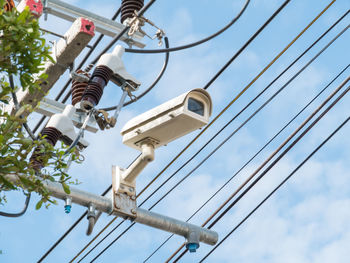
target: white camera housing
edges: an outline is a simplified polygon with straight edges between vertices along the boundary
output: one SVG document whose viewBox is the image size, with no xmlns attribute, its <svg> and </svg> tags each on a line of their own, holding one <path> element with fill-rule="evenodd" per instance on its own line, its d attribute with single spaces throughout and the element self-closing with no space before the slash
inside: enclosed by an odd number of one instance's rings
<svg viewBox="0 0 350 263">
<path fill-rule="evenodd" d="M 123 136 L 123 143 L 131 147 L 142 151 L 142 144 L 151 142 L 155 148 L 166 144 L 186 134 L 202 127 L 207 124 L 212 113 L 212 101 L 208 92 L 203 89 L 194 89 L 156 107 L 136 117 L 127 122 L 121 131 L 121 135 Z"/>
</svg>

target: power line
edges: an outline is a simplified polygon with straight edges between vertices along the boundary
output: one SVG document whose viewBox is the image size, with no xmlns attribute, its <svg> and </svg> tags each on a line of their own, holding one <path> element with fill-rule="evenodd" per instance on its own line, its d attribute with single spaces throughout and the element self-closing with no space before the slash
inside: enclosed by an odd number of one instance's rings
<svg viewBox="0 0 350 263">
<path fill-rule="evenodd" d="M 10 217 L 12 218 L 19 217 L 25 214 L 27 210 L 30 200 L 31 196 L 31 193 L 28 193 L 24 195 L 26 196 L 26 197 L 24 206 L 22 210 L 20 212 L 16 213 L 9 213 L 1 211 L 0 212 L 0 216 Z"/>
<path fill-rule="evenodd" d="M 264 166 L 287 144 L 288 140 L 289 142 L 304 126 L 333 98 L 350 79 L 350 77 L 349 77 L 321 104 L 296 130 L 287 138 L 287 140 L 286 141 L 282 143 L 268 159 L 262 164 L 260 169 L 260 167 L 253 173 L 251 177 L 253 178 L 257 173 Z M 319 116 L 309 127 L 311 127 L 307 129 L 302 133 L 302 135 L 298 137 L 292 145 L 295 145 L 296 142 L 300 140 L 302 136 L 306 134 L 307 131 L 317 123 L 348 91 L 350 89 L 348 88 Z M 210 224 L 208 228 L 210 228 L 216 224 L 222 217 L 233 205 L 232 203 L 223 213 Z M 231 200 L 235 195 L 236 194 L 232 194 L 227 200 Z M 283 155 L 288 151 L 284 151 L 282 157 L 276 159 L 278 160 L 283 157 Z M 221 210 L 224 206 L 220 206 L 218 210 L 217 211 Z M 208 222 L 210 221 L 212 217 L 206 221 Z M 291 149 L 290 145 L 287 149 Z M 262 178 L 261 174 L 258 178 Z M 227 203 L 225 200 L 224 204 L 226 205 Z M 272 167 L 271 165 L 268 167 Z"/>
<path fill-rule="evenodd" d="M 323 48 L 310 60 L 295 74 L 278 90 L 264 103 L 252 114 L 236 129 L 224 140 L 209 154 L 192 170 L 176 184 L 154 204 L 153 203 L 152 208 L 157 204 L 171 192 L 187 178 L 197 169 L 210 157 L 230 139 L 235 134 L 242 128 L 259 112 L 267 105 L 298 76 L 314 61 L 348 29 L 349 26 L 344 29 Z M 245 110 L 263 93 L 282 76 L 285 72 L 305 54 L 313 45 L 318 42 L 322 38 L 320 38 L 312 45 L 295 60 L 280 74 L 261 92 L 251 101 L 237 114 L 216 133 L 205 145 L 182 166 L 165 181 L 149 196 L 143 202 L 143 203 L 149 199 L 156 192 L 163 186 L 178 172 L 194 158 L 201 151 L 218 135 L 230 124 Z M 329 33 L 329 30 L 325 31 Z M 323 34 L 321 37 L 325 36 Z"/>
<path fill-rule="evenodd" d="M 65 237 L 76 227 L 87 214 L 87 210 L 86 212 L 84 212 L 68 230 L 57 240 L 43 256 L 39 259 L 38 263 L 40 262 L 48 256 L 57 246 L 60 242 L 62 242 Z M 104 196 L 112 189 L 112 185 L 111 185 L 100 195 Z M 141 154 L 140 154 L 133 160 L 135 161 Z"/>
<path fill-rule="evenodd" d="M 88 254 L 97 247 L 100 243 L 104 241 L 106 237 L 107 237 L 118 228 L 121 224 L 120 222 L 120 224 L 110 231 L 102 240 L 98 242 L 98 244 L 93 247 L 84 257 L 88 256 L 86 255 Z M 115 218 L 107 225 L 109 225 L 114 221 L 115 221 L 116 218 Z M 147 201 L 149 197 L 144 201 L 143 201 L 141 205 L 146 201 Z M 152 209 L 158 202 L 157 203 L 153 205 L 150 209 Z M 112 242 L 113 244 L 119 237 Z M 133 226 L 131 225 L 128 229 L 129 229 Z M 109 248 L 111 244 L 107 247 L 108 248 Z M 102 233 L 100 232 L 98 235 L 99 235 Z M 158 189 L 156 191 L 160 189 L 158 187 Z M 142 194 L 141 192 L 138 196 L 141 194 Z M 191 174 L 193 171 L 192 169 Z M 102 250 L 104 251 L 107 249 Z M 201 165 L 203 163 L 202 161 Z M 169 193 L 168 191 L 167 195 Z M 86 248 L 85 246 L 84 250 Z M 173 190 L 172 188 L 171 191 Z M 300 34 L 299 35 L 300 37 Z M 271 66 L 271 63 L 270 64 Z"/>
<path fill-rule="evenodd" d="M 229 198 L 222 203 L 202 225 L 202 227 L 209 223 L 220 211 L 222 209 L 242 190 L 244 186 L 246 186 L 269 161 L 271 161 L 274 156 L 300 131 L 332 98 L 341 90 L 350 79 L 350 76 L 317 108 L 287 139 L 255 170 L 240 186 L 239 186 Z M 208 227 L 210 230 L 216 223 L 220 221 L 225 214 L 230 211 L 234 205 L 248 193 L 255 185 L 258 182 L 275 166 L 280 159 L 294 147 L 296 143 L 308 133 L 311 129 L 329 110 L 333 108 L 336 103 L 348 92 L 350 88 L 349 87 L 339 95 L 318 117 L 276 158 L 255 180 L 222 212 Z M 186 249 L 174 262 L 177 262 L 187 251 Z M 174 253 L 170 258 L 170 259 L 176 255 Z"/>
<path fill-rule="evenodd" d="M 72 226 L 56 241 L 49 249 L 38 261 L 38 263 L 42 262 L 62 241 L 80 222 L 87 214 L 87 212 L 84 212 Z M 108 187 L 102 194 L 102 196 L 104 196 L 108 193 L 111 188 L 112 187 Z"/>
<path fill-rule="evenodd" d="M 150 181 L 138 195 L 139 196 L 152 184 L 158 179 L 160 175 L 164 173 L 187 149 L 219 118 L 220 118 L 222 114 L 228 110 L 236 100 L 240 98 L 243 94 L 269 67 L 289 48 L 306 30 L 305 28 L 286 48 L 275 57 L 273 61 L 272 61 L 241 91 L 213 120 L 188 144 L 174 157 L 167 166 Z M 291 0 L 287 0 L 281 5 L 258 31 L 267 26 L 271 22 L 273 18 L 277 16 L 282 10 Z M 217 76 L 221 75 L 223 71 L 227 68 L 229 64 L 233 62 L 235 58 L 239 55 L 243 47 L 247 46 L 245 44 L 229 61 L 229 62 L 225 64 L 225 68 L 220 70 L 210 82 L 213 83 L 217 77 Z M 320 14 L 316 19 L 309 24 L 307 28 L 317 20 Z M 254 36 L 248 40 L 248 42 L 256 36 L 254 33 Z M 206 87 L 209 87 L 207 83 Z"/>
<path fill-rule="evenodd" d="M 202 209 L 225 187 L 248 165 L 257 156 L 278 136 L 296 119 L 299 115 L 315 101 L 326 89 L 344 73 L 350 66 L 350 64 L 348 64 L 344 69 L 325 86 L 320 92 L 301 109 L 291 120 L 287 123 L 262 147 L 231 177 L 208 199 L 185 221 L 187 222 L 190 220 Z M 168 242 L 173 235 L 173 233 L 145 259 L 144 262 L 146 262 L 162 247 Z"/>
<path fill-rule="evenodd" d="M 233 56 L 215 76 L 210 80 L 210 84 L 209 86 L 209 82 L 205 87 L 207 88 L 214 82 L 218 76 L 222 74 L 225 69 L 236 59 L 239 55 L 257 36 L 283 9 L 290 1 L 291 0 L 286 0 L 271 16 L 248 40 Z M 158 179 L 160 175 L 164 173 L 186 150 L 202 135 L 205 131 L 218 117 L 217 118 L 210 123 L 209 123 L 207 127 L 204 128 L 201 133 L 194 138 L 168 165 L 154 178 L 153 178 L 149 184 L 144 187 L 138 195 L 138 197 L 156 180 Z M 225 111 L 231 106 L 233 102 L 221 112 L 222 115 L 224 111 Z M 115 218 L 111 220 L 108 224 L 109 225 L 116 220 L 116 216 Z M 110 232 L 109 232 L 105 238 L 113 232 L 116 228 L 115 228 Z M 243 93 L 239 94 L 235 99 L 238 99 Z M 267 67 L 272 66 L 271 62 Z M 101 233 L 101 232 L 97 235 L 98 237 Z M 90 249 L 89 254 L 91 251 Z M 266 67 L 265 70 L 267 69 Z"/>
<path fill-rule="evenodd" d="M 275 93 L 261 106 L 250 116 L 248 117 L 246 121 L 225 139 L 219 146 L 226 142 L 232 135 L 253 117 L 258 112 L 272 100 L 279 93 L 288 85 L 303 71 L 321 54 L 340 36 L 349 28 L 347 27 L 344 29 L 334 38 L 319 52 L 307 63 L 294 75 Z M 178 185 L 185 180 L 181 179 L 177 184 Z M 217 150 L 215 148 L 213 152 Z M 256 173 L 258 172 L 257 170 Z M 187 177 L 186 175 L 185 178 Z M 242 187 L 244 186 L 243 184 Z"/>
<path fill-rule="evenodd" d="M 245 3 L 239 13 L 225 26 L 218 31 L 211 35 L 201 40 L 188 44 L 172 48 L 158 49 L 149 50 L 141 49 L 130 49 L 128 48 L 124 50 L 127 52 L 134 53 L 149 54 L 171 52 L 187 49 L 191 48 L 209 41 L 213 39 L 221 34 L 231 27 L 241 16 L 244 13 L 250 2 L 250 0 L 246 0 Z"/>
<path fill-rule="evenodd" d="M 348 117 L 341 125 L 337 127 L 337 129 L 332 132 L 320 145 L 315 148 L 313 152 L 308 155 L 286 178 L 271 192 L 246 216 L 242 221 L 238 224 L 220 241 L 206 256 L 202 258 L 200 262 L 202 262 L 220 246 L 226 239 L 240 227 L 243 223 L 261 207 L 261 205 L 265 203 L 275 192 L 293 176 L 310 158 L 317 152 L 340 130 L 345 126 L 350 119 L 350 117 Z"/>
</svg>

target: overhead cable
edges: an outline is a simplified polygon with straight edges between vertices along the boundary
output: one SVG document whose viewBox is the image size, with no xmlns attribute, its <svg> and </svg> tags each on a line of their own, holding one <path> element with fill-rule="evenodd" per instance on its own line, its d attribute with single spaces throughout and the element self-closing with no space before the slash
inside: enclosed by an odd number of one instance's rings
<svg viewBox="0 0 350 263">
<path fill-rule="evenodd" d="M 324 146 L 327 142 L 345 126 L 350 119 L 350 117 L 348 117 L 343 123 L 334 130 L 331 134 L 304 159 L 287 177 L 271 192 L 254 208 L 251 212 L 224 237 L 211 251 L 202 258 L 200 262 L 203 262 L 210 255 L 233 233 L 251 216 L 271 197 L 274 193 L 292 177 L 308 160 Z"/>
<path fill-rule="evenodd" d="M 86 212 L 81 215 L 65 233 L 54 243 L 44 255 L 40 258 L 38 262 L 42 262 L 57 246 L 81 221 L 87 214 L 87 212 Z M 98 45 L 100 43 L 104 36 L 102 33 L 94 43 L 92 47 L 88 52 L 80 63 L 78 67 L 79 68 L 81 68 L 85 63 Z M 66 83 L 58 95 L 56 96 L 55 100 L 58 101 L 70 84 L 72 80 L 71 77 Z M 41 124 L 42 124 L 46 117 L 44 115 L 39 121 L 33 130 L 34 133 L 38 130 Z M 114 15 L 113 14 L 112 20 L 115 20 L 119 15 L 121 11 L 121 7 L 120 6 Z M 102 195 L 105 195 L 111 188 L 111 186 L 104 191 Z"/>
<path fill-rule="evenodd" d="M 122 224 L 120 224 L 116 227 L 105 236 L 95 247 L 88 252 L 89 253 L 95 248 L 96 248 L 98 244 L 99 244 L 108 236 L 119 226 Z M 138 194 L 139 197 L 145 189 L 146 188 L 144 188 L 141 193 Z M 114 222 L 116 218 L 112 219 L 112 220 L 109 224 L 109 226 L 112 222 L 113 220 Z M 115 239 L 112 243 L 113 243 L 119 238 Z M 273 65 L 270 62 L 269 66 Z M 129 229 L 133 226 L 131 225 L 128 229 Z M 317 20 L 317 19 L 313 21 L 313 22 Z M 111 246 L 109 244 L 109 246 L 107 248 Z M 306 30 L 302 31 L 305 32 L 305 31 Z M 285 48 L 284 52 L 286 50 Z M 208 127 L 207 125 L 206 129 Z M 317 17 L 318 18 L 320 15 Z M 308 28 L 310 25 L 309 23 L 309 25 Z M 300 33 L 299 36 L 301 35 Z M 295 38 L 294 41 L 296 40 Z M 141 204 L 142 205 L 144 202 Z M 210 125 L 209 123 L 208 125 Z M 280 54 L 281 56 L 281 53 Z M 266 71 L 266 68 L 265 69 Z"/>
<path fill-rule="evenodd" d="M 215 79 L 214 77 L 210 82 L 213 83 L 219 75 L 223 73 L 223 72 L 238 56 L 261 32 L 283 9 L 290 1 L 291 0 L 286 0 L 271 16 L 249 39 L 242 47 L 239 51 L 235 53 L 233 57 L 225 64 L 224 68 L 221 69 L 219 73 L 215 75 Z M 162 174 L 183 154 L 199 137 L 206 130 L 204 130 L 196 137 L 178 154 L 158 175 L 147 185 L 141 191 L 138 195 L 138 197 L 152 184 L 153 184 L 155 180 L 157 180 L 160 176 Z M 117 217 L 113 218 L 108 224 L 109 225 L 115 221 Z M 112 232 L 115 230 L 114 228 L 107 236 Z M 209 87 L 208 83 L 205 87 Z M 101 233 L 101 231 L 98 235 L 98 237 Z"/>
<path fill-rule="evenodd" d="M 187 222 L 190 220 L 220 192 L 225 187 L 251 162 L 257 156 L 278 136 L 308 107 L 338 78 L 350 67 L 350 64 L 349 64 L 334 78 L 310 101 L 281 129 L 261 148 L 235 173 L 232 177 L 228 180 L 208 199 L 185 221 Z M 172 234 L 146 258 L 144 262 L 146 262 L 162 247 L 168 242 L 173 235 L 174 234 Z"/>
<path fill-rule="evenodd" d="M 176 184 L 154 204 L 151 209 L 171 192 L 187 178 L 197 169 L 211 156 L 219 149 L 235 134 L 242 128 L 258 113 L 267 105 L 282 91 L 296 78 L 328 48 L 349 28 L 346 27 L 324 47 L 311 59 L 295 74 L 278 90 L 264 103 L 253 113 L 237 128 L 224 140 L 209 154 L 192 170 L 185 176 Z M 228 122 L 206 143 L 190 158 L 178 169 L 170 176 L 155 190 L 144 200 L 142 204 L 149 199 L 157 192 L 172 178 L 185 166 L 192 160 L 212 141 L 242 113 L 268 89 L 289 69 L 303 56 L 320 40 L 329 32 L 331 28 L 337 24 L 341 20 L 338 20 L 335 24 L 323 34 L 311 45 L 296 59 L 284 70 L 263 90 L 252 100 L 239 112 Z"/>
<path fill-rule="evenodd" d="M 288 137 L 263 163 L 230 195 L 206 220 L 202 225 L 202 227 L 206 226 L 248 183 L 256 176 L 267 163 L 271 161 L 274 156 L 285 146 L 286 146 L 297 133 L 302 130 L 307 123 L 331 100 L 346 84 L 350 79 L 350 75 L 340 86 L 336 88 L 332 94 L 328 96 L 320 106 Z M 208 227 L 209 230 L 217 223 L 221 220 L 223 216 L 231 210 L 233 206 L 247 194 L 256 184 L 258 182 L 274 167 L 281 158 L 293 148 L 300 139 L 304 137 L 320 119 L 322 119 L 326 113 L 336 105 L 344 96 L 349 91 L 350 87 L 348 87 L 308 126 L 305 129 L 280 155 L 276 157 L 268 167 L 249 185 L 243 191 L 232 203 L 228 205 L 226 209 L 217 216 L 214 220 Z M 187 251 L 186 249 L 174 262 L 177 262 Z M 174 253 L 170 258 L 174 257 L 175 255 Z"/>
<path fill-rule="evenodd" d="M 26 195 L 25 203 L 23 208 L 20 212 L 16 213 L 9 213 L 1 211 L 0 212 L 0 216 L 8 217 L 12 218 L 19 217 L 25 214 L 27 210 L 30 200 L 31 196 L 31 193 L 24 194 Z"/>
<path fill-rule="evenodd" d="M 171 48 L 147 50 L 145 49 L 133 49 L 127 48 L 126 47 L 125 52 L 133 53 L 150 54 L 159 53 L 172 52 L 191 48 L 201 44 L 205 43 L 218 36 L 224 32 L 232 26 L 241 16 L 244 13 L 250 2 L 250 0 L 246 0 L 245 3 L 239 13 L 225 26 L 218 31 L 211 35 L 205 38 L 200 40 L 193 43 Z"/>
<path fill-rule="evenodd" d="M 85 216 L 88 213 L 86 212 L 68 229 L 65 233 L 42 257 L 39 261 L 40 262 L 48 256 L 51 252 L 79 223 Z M 123 36 L 130 27 L 125 27 L 103 50 L 92 62 L 92 64 L 95 64 L 100 57 L 101 56 L 106 52 L 119 40 L 121 36 Z M 151 0 L 137 13 L 138 17 L 143 15 L 145 11 L 147 11 L 156 0 Z M 81 66 L 86 61 L 93 51 L 94 50 L 94 46 L 96 47 L 103 37 L 103 35 L 100 35 L 100 37 L 93 47 L 89 52 L 87 56 L 85 58 L 87 59 L 83 62 L 81 62 Z M 113 20 L 118 16 L 121 11 L 121 8 L 119 8 L 116 13 L 113 17 L 114 18 Z M 35 126 L 36 130 L 40 127 L 41 123 L 45 120 L 45 117 L 40 120 L 41 121 L 40 125 L 39 122 L 36 127 Z M 111 188 L 111 186 L 109 186 L 105 192 L 108 192 Z M 64 99 L 63 103 L 68 99 L 67 95 Z M 68 84 L 69 80 L 66 85 L 68 88 L 69 82 Z M 61 90 L 62 94 L 63 94 L 64 90 L 63 93 Z"/>
<path fill-rule="evenodd" d="M 184 147 L 176 157 L 159 173 L 153 178 L 150 182 L 138 195 L 139 196 L 156 180 L 158 179 L 160 175 L 178 159 L 197 139 L 229 109 L 233 104 L 235 102 L 257 81 L 278 59 L 296 42 L 296 40 L 300 38 L 312 24 L 314 24 L 319 18 L 335 1 L 334 0 L 326 6 L 326 8 L 321 11 L 302 31 L 282 50 L 259 74 L 246 86 L 239 93 L 239 94 L 235 96 L 233 100 L 221 110 L 219 114 L 206 126 L 202 129 L 200 133 L 188 144 Z M 290 1 L 285 1 L 282 5 L 272 16 L 276 16 L 286 5 Z M 220 72 L 222 73 L 224 69 L 221 69 Z M 225 69 L 228 67 L 226 65 Z"/>
</svg>

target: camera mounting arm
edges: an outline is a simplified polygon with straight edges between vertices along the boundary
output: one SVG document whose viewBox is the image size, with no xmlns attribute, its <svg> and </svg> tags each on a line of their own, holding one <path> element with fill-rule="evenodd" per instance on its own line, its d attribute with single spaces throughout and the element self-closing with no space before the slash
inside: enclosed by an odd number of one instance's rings
<svg viewBox="0 0 350 263">
<path fill-rule="evenodd" d="M 145 139 L 141 144 L 142 153 L 129 167 L 128 169 L 124 170 L 120 169 L 116 176 L 113 177 L 113 188 L 114 192 L 117 192 L 121 194 L 125 194 L 133 198 L 135 197 L 136 187 L 136 178 L 143 170 L 148 164 L 154 160 L 154 142 L 150 139 Z"/>
</svg>

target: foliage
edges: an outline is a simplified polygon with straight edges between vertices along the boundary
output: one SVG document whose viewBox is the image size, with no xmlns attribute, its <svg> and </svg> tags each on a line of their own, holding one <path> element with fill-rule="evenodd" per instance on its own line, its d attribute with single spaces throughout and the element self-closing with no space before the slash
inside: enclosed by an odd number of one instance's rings
<svg viewBox="0 0 350 263">
<path fill-rule="evenodd" d="M 30 108 L 29 105 L 22 105 L 22 107 L 15 116 L 10 116 L 0 108 L 0 190 L 2 194 L 0 197 L 0 204 L 4 203 L 6 196 L 3 191 L 25 189 L 29 192 L 36 192 L 41 196 L 41 200 L 37 203 L 37 210 L 45 201 L 53 202 L 47 190 L 42 183 L 42 179 L 47 179 L 51 181 L 57 181 L 61 183 L 65 191 L 69 193 L 68 181 L 70 178 L 64 171 L 67 166 L 67 160 L 64 154 L 65 148 L 56 149 L 43 138 L 39 138 L 35 140 L 28 138 L 23 130 L 23 124 L 27 120 L 20 115 L 21 110 Z M 47 76 L 43 75 L 39 75 L 45 61 L 52 60 L 49 54 L 49 48 L 45 45 L 45 41 L 39 28 L 38 22 L 30 13 L 28 8 L 21 13 L 14 10 L 7 12 L 0 8 L 0 101 L 7 104 L 16 88 L 11 86 L 6 80 L 9 75 L 13 75 L 18 80 L 23 90 L 27 89 L 31 92 L 37 91 L 40 87 L 40 82 L 44 80 Z M 29 159 L 34 150 L 41 155 L 44 168 L 40 173 L 38 178 L 38 172 L 32 166 Z M 7 174 L 14 174 L 18 176 L 19 182 L 15 184 L 6 179 Z M 4 0 L 0 0 L 0 7 L 4 6 Z"/>
</svg>

